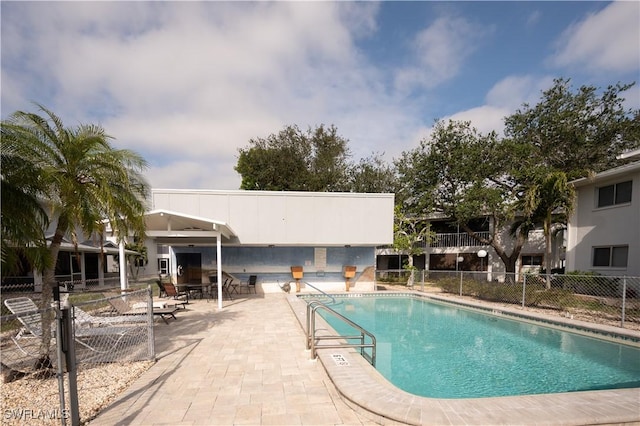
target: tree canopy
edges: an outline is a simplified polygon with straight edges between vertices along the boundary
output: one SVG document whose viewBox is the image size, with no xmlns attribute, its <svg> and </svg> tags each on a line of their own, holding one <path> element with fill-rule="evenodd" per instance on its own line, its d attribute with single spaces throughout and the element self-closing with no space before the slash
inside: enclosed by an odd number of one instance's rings
<svg viewBox="0 0 640 426">
<path fill-rule="evenodd" d="M 305 133 L 293 124 L 286 127 L 277 134 L 273 134 L 265 138 L 250 139 L 250 148 L 240 148 L 238 160 L 235 170 L 242 176 L 241 189 L 252 190 L 315 191 L 345 191 L 347 180 L 347 165 L 350 154 L 347 140 L 338 135 L 335 126 L 326 127 L 322 125 L 314 129 L 309 128 Z"/>
<path fill-rule="evenodd" d="M 596 86 L 582 86 L 573 92 L 569 79 L 555 79 L 553 87 L 543 92 L 540 103 L 532 107 L 527 104 L 505 119 L 505 136 L 526 150 L 528 166 L 536 165 L 549 171 L 560 171 L 566 173 L 570 180 L 605 170 L 619 164 L 616 157 L 627 150 L 640 147 L 640 112 L 624 107 L 624 92 L 631 88 L 633 84 L 615 84 L 600 93 Z"/>
<path fill-rule="evenodd" d="M 639 111 L 624 108 L 621 94 L 633 85 L 618 85 L 608 87 L 601 95 L 596 87 L 584 86 L 573 92 L 567 79 L 556 79 L 553 87 L 543 93 L 540 102 L 532 108 L 527 104 L 505 119 L 505 137 L 501 138 L 494 132 L 484 135 L 480 133 L 467 122 L 451 121 L 437 121 L 430 138 L 422 140 L 417 148 L 404 152 L 396 162 L 399 176 L 399 200 L 406 211 L 426 216 L 435 212 L 449 218 L 477 240 L 492 247 L 504 263 L 507 272 L 515 272 L 515 264 L 529 232 L 536 226 L 543 226 L 548 243 L 552 223 L 566 221 L 566 215 L 556 215 L 558 209 L 569 213 L 572 208 L 573 191 L 567 181 L 618 165 L 617 156 L 626 150 L 640 146 Z M 480 216 L 490 216 L 493 222 L 493 234 L 487 239 L 482 238 L 469 226 L 470 220 Z M 513 223 L 513 242 L 503 242 L 495 232 Z"/>
<path fill-rule="evenodd" d="M 320 125 L 314 129 L 310 128 L 304 132 L 294 125 L 289 125 L 276 134 L 272 134 L 266 138 L 250 139 L 249 147 L 239 149 L 239 156 L 235 170 L 242 176 L 241 189 L 250 190 L 301 191 L 336 192 L 394 192 L 396 178 L 393 168 L 385 163 L 380 154 L 374 153 L 354 164 L 350 161 L 351 153 L 348 144 L 348 140 L 339 135 L 336 127 Z"/>
</svg>

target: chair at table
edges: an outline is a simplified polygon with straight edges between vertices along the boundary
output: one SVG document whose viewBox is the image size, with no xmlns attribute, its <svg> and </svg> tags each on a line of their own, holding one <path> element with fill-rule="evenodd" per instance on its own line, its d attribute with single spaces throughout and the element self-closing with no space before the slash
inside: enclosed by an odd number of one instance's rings
<svg viewBox="0 0 640 426">
<path fill-rule="evenodd" d="M 240 282 L 239 286 L 238 287 L 240 291 L 240 292 L 244 292 L 245 288 L 247 293 L 251 293 L 252 290 L 255 295 L 256 291 L 256 286 L 257 276 L 255 275 L 250 275 L 248 281 L 246 282 Z"/>
<path fill-rule="evenodd" d="M 231 300 L 233 300 L 232 293 L 233 291 L 231 286 L 233 281 L 231 278 L 226 278 L 222 286 L 223 294 L 224 295 L 225 295 Z"/>
</svg>

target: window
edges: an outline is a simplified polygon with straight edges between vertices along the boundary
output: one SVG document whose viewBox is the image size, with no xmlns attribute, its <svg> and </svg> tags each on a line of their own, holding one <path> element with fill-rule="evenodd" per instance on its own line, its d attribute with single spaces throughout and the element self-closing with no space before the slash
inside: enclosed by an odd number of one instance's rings
<svg viewBox="0 0 640 426">
<path fill-rule="evenodd" d="M 626 181 L 613 185 L 604 186 L 598 188 L 597 200 L 597 207 L 604 207 L 631 202 L 632 186 L 632 181 Z"/>
<path fill-rule="evenodd" d="M 622 268 L 627 266 L 628 250 L 628 246 L 611 246 L 607 247 L 594 247 L 593 252 L 593 267 L 617 267 Z"/>
<path fill-rule="evenodd" d="M 522 266 L 540 266 L 542 265 L 543 257 L 542 255 L 522 255 L 521 258 L 521 262 Z"/>
<path fill-rule="evenodd" d="M 158 261 L 158 273 L 164 276 L 169 275 L 169 259 L 167 258 L 159 258 Z"/>
</svg>

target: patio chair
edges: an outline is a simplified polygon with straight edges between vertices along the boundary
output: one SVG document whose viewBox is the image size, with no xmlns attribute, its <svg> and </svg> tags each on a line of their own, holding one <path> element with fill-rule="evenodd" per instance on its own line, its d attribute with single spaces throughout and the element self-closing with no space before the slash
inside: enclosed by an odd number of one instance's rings
<svg viewBox="0 0 640 426">
<path fill-rule="evenodd" d="M 167 297 L 167 294 L 162 282 L 163 281 L 159 278 L 157 278 L 153 280 L 159 288 L 159 296 L 160 298 L 165 297 Z"/>
<path fill-rule="evenodd" d="M 131 306 L 119 296 L 107 300 L 116 312 L 119 314 L 118 317 L 123 318 L 135 318 L 139 321 L 146 321 L 147 309 L 147 304 L 144 302 L 139 302 Z M 168 324 L 167 318 L 170 317 L 176 319 L 175 314 L 178 310 L 176 306 L 171 307 L 167 306 L 166 302 L 152 302 L 152 314 L 155 316 L 159 316 L 164 322 Z"/>
<path fill-rule="evenodd" d="M 240 282 L 239 286 L 240 292 L 244 292 L 245 288 L 247 293 L 251 293 L 251 291 L 256 294 L 256 286 L 257 276 L 255 275 L 250 275 L 248 281 L 246 282 Z"/>
<path fill-rule="evenodd" d="M 77 343 L 94 352 L 99 353 L 107 353 L 112 352 L 114 347 L 126 336 L 137 331 L 139 327 L 130 326 L 108 327 L 88 327 L 74 320 L 74 338 Z M 42 332 L 41 314 L 37 305 L 29 297 L 19 297 L 4 300 L 4 304 L 16 317 L 21 322 L 22 326 L 16 336 L 12 336 L 11 338 L 21 352 L 27 355 L 34 355 L 25 350 L 19 341 L 24 338 L 42 338 L 43 330 Z M 101 350 L 95 345 L 91 345 L 91 339 L 99 337 L 106 339 L 108 344 L 105 350 Z M 52 338 L 56 338 L 55 334 L 56 328 L 52 323 Z"/>
<path fill-rule="evenodd" d="M 104 326 L 140 322 L 146 322 L 145 316 L 139 315 L 134 316 L 130 315 L 104 316 L 95 316 L 85 311 L 78 306 L 74 306 L 73 310 L 75 318 L 76 324 L 85 325 L 93 327 L 100 326 Z"/>
<path fill-rule="evenodd" d="M 173 283 L 163 283 L 164 288 L 168 297 L 173 298 L 176 304 L 182 304 L 183 308 L 189 303 L 189 293 L 186 291 L 178 291 Z"/>
</svg>

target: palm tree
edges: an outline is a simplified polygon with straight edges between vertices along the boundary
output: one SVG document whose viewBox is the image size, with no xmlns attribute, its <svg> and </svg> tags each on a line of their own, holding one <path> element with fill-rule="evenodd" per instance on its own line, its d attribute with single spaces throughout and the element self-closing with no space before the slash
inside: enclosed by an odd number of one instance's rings
<svg viewBox="0 0 640 426">
<path fill-rule="evenodd" d="M 546 287 L 550 289 L 551 251 L 551 244 L 552 228 L 554 224 L 561 223 L 565 223 L 573 210 L 575 205 L 575 188 L 568 181 L 567 175 L 563 172 L 559 171 L 554 171 L 543 175 L 536 182 L 527 188 L 521 201 L 521 205 L 525 216 L 532 223 L 542 223 L 545 240 L 545 253 Z"/>
<path fill-rule="evenodd" d="M 81 124 L 74 128 L 64 127 L 61 119 L 42 105 L 36 104 L 42 116 L 35 113 L 17 111 L 7 120 L 2 122 L 2 136 L 6 134 L 15 146 L 19 160 L 30 164 L 36 172 L 39 199 L 45 207 L 51 226 L 55 231 L 49 247 L 52 262 L 44 266 L 41 304 L 43 308 L 49 306 L 53 298 L 53 287 L 57 285 L 54 274 L 55 266 L 63 237 L 68 234 L 74 244 L 78 244 L 78 230 L 86 237 L 93 234 L 104 235 L 107 220 L 120 240 L 132 234 L 144 235 L 144 215 L 149 188 L 142 174 L 147 165 L 144 159 L 130 150 L 114 149 L 110 143 L 110 138 L 100 126 Z M 50 366 L 49 358 L 51 311 L 42 315 L 43 338 L 38 366 Z"/>
<path fill-rule="evenodd" d="M 1 214 L 1 230 L 2 234 L 1 257 L 2 277 L 16 273 L 22 257 L 35 268 L 41 270 L 48 264 L 46 243 L 44 231 L 48 225 L 48 215 L 38 200 L 37 194 L 42 192 L 40 185 L 39 172 L 30 161 L 25 161 L 20 142 L 14 138 L 15 134 L 3 125 L 1 129 L 0 151 L 2 168 L 0 190 L 2 195 Z"/>
</svg>

